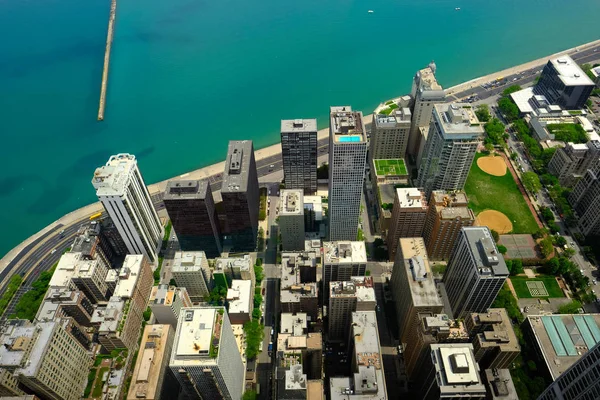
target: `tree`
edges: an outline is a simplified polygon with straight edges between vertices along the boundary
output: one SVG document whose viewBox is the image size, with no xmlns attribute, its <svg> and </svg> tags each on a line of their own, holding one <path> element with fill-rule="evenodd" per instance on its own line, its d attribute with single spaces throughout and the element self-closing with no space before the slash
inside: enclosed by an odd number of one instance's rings
<svg viewBox="0 0 600 400">
<path fill-rule="evenodd" d="M 143 313 L 143 315 L 144 321 L 148 322 L 151 316 L 152 312 L 149 306 Z"/>
<path fill-rule="evenodd" d="M 220 286 L 216 286 L 209 294 L 205 299 L 207 302 L 214 306 L 222 306 L 227 295 L 227 288 Z"/>
<path fill-rule="evenodd" d="M 509 96 L 510 94 L 521 90 L 521 87 L 518 85 L 511 85 L 510 87 L 506 88 L 503 92 L 503 96 Z"/>
<path fill-rule="evenodd" d="M 540 206 L 540 211 L 544 220 L 547 222 L 551 222 L 555 220 L 554 214 L 553 213 L 550 208 L 542 206 L 541 208 Z"/>
<path fill-rule="evenodd" d="M 328 165 L 329 164 L 325 163 L 321 165 L 321 166 L 317 168 L 317 178 L 320 179 L 328 179 Z"/>
<path fill-rule="evenodd" d="M 262 266 L 257 265 L 256 264 L 254 268 L 256 284 L 259 285 L 262 281 L 264 277 L 263 271 L 264 271 Z"/>
<path fill-rule="evenodd" d="M 563 254 L 565 257 L 570 258 L 574 255 L 575 255 L 575 250 L 573 248 L 569 247 L 568 246 L 565 250 L 564 248 Z"/>
<path fill-rule="evenodd" d="M 555 242 L 556 240 L 556 245 L 560 247 L 563 247 L 567 244 L 567 240 L 562 236 L 556 236 Z"/>
<path fill-rule="evenodd" d="M 502 111 L 505 116 L 507 120 L 512 121 L 516 120 L 519 116 L 519 110 L 517 106 L 510 98 L 506 97 L 502 97 L 498 102 L 498 108 Z"/>
<path fill-rule="evenodd" d="M 485 143 L 485 148 L 488 153 L 491 153 L 494 149 L 494 145 L 491 143 L 487 143 L 486 145 Z"/>
<path fill-rule="evenodd" d="M 486 122 L 490 120 L 491 116 L 489 112 L 489 109 L 487 104 L 482 104 L 477 107 L 475 113 L 480 122 Z"/>
<path fill-rule="evenodd" d="M 505 127 L 503 123 L 497 118 L 493 118 L 492 120 L 488 122 L 484 125 L 484 129 L 486 133 L 489 140 L 488 143 L 500 145 L 504 143 L 503 136 L 505 132 Z"/>
<path fill-rule="evenodd" d="M 553 247 L 552 240 L 550 237 L 545 237 L 547 238 L 542 239 L 539 244 L 540 250 L 544 258 L 550 255 L 553 251 Z"/>
<path fill-rule="evenodd" d="M 243 395 L 242 400 L 255 400 L 257 399 L 257 395 L 256 391 L 251 390 L 247 390 Z"/>
<path fill-rule="evenodd" d="M 370 276 L 371 275 L 371 271 L 370 270 L 366 270 L 365 272 L 365 276 Z"/>
<path fill-rule="evenodd" d="M 262 258 L 257 258 L 255 264 L 257 266 L 262 266 L 263 262 Z"/>
<path fill-rule="evenodd" d="M 558 308 L 558 313 L 561 314 L 578 314 L 580 309 L 582 308 L 582 303 L 576 300 L 574 300 L 569 303 L 567 303 L 563 305 Z"/>
<path fill-rule="evenodd" d="M 243 327 L 244 331 L 246 334 L 246 355 L 247 359 L 251 359 L 255 358 L 259 351 L 260 342 L 262 341 L 264 333 L 262 324 L 260 324 L 258 320 L 254 319 L 245 323 Z"/>
<path fill-rule="evenodd" d="M 512 270 L 511 274 L 512 274 L 516 275 L 521 274 L 524 272 L 523 263 L 521 259 L 516 259 L 512 260 Z"/>
<path fill-rule="evenodd" d="M 504 255 L 507 251 L 507 248 L 506 247 L 502 245 L 498 245 L 497 248 L 498 246 L 498 251 L 502 254 Z"/>
<path fill-rule="evenodd" d="M 491 232 L 493 238 L 496 243 L 500 240 L 500 237 L 498 232 L 492 229 Z"/>
<path fill-rule="evenodd" d="M 535 172 L 526 172 L 521 175 L 521 179 L 525 188 L 530 192 L 535 194 L 536 193 L 541 189 L 541 183 L 538 176 Z"/>
<path fill-rule="evenodd" d="M 263 300 L 263 298 L 261 294 L 255 294 L 254 299 L 254 308 L 259 308 Z"/>
</svg>

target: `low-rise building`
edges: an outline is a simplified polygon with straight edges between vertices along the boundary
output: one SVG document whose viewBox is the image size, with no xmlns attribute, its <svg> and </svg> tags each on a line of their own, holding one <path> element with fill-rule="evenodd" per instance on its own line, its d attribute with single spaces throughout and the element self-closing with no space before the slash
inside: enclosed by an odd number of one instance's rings
<svg viewBox="0 0 600 400">
<path fill-rule="evenodd" d="M 225 280 L 228 287 L 231 286 L 231 281 L 235 279 L 240 280 L 248 280 L 252 282 L 253 289 L 256 285 L 254 267 L 256 260 L 256 253 L 251 253 L 238 257 L 222 257 L 215 259 L 215 265 L 213 271 L 213 278 L 216 285 L 224 286 Z"/>
<path fill-rule="evenodd" d="M 228 290 L 227 294 L 228 310 L 228 314 L 232 324 L 243 324 L 251 319 L 253 306 L 253 295 L 252 282 L 248 280 L 233 280 L 231 286 Z"/>
<path fill-rule="evenodd" d="M 175 328 L 178 320 L 181 308 L 186 307 L 190 307 L 193 305 L 185 287 L 178 287 L 166 285 L 153 286 L 149 301 L 149 306 L 153 313 L 158 324 L 168 324 Z"/>
<path fill-rule="evenodd" d="M 486 369 L 483 374 L 484 382 L 486 386 L 487 394 L 486 400 L 519 400 L 519 398 L 510 373 L 510 369 L 499 369 L 496 368 L 492 369 Z"/>
<path fill-rule="evenodd" d="M 174 397 L 174 393 L 169 393 L 167 390 L 163 391 L 163 384 L 165 380 L 165 376 L 168 372 L 168 365 L 173 345 L 175 328 L 170 325 L 147 325 L 144 329 L 138 357 L 132 374 L 131 383 L 127 396 L 127 400 L 143 399 L 150 400 L 165 398 Z"/>
<path fill-rule="evenodd" d="M 203 251 L 197 251 L 193 252 L 176 252 L 172 266 L 172 274 L 173 278 L 178 285 L 186 288 L 190 297 L 193 302 L 199 302 L 204 300 L 205 296 L 209 296 L 210 284 L 210 272 L 207 258 Z"/>
<path fill-rule="evenodd" d="M 318 262 L 320 254 L 314 251 L 306 251 L 304 252 L 287 252 L 281 253 L 281 262 L 282 268 L 293 273 L 299 273 L 300 283 L 308 283 L 317 282 L 317 274 L 316 274 Z"/>
<path fill-rule="evenodd" d="M 294 264 L 289 264 L 292 259 L 287 252 L 282 258 L 281 276 L 280 283 L 280 305 L 282 313 L 306 313 L 309 323 L 314 323 L 318 318 L 319 314 L 317 282 L 307 282 L 303 283 L 301 279 L 301 270 L 294 260 Z"/>
<path fill-rule="evenodd" d="M 476 360 L 482 369 L 498 368 L 497 369 L 509 368 L 513 362 L 519 355 L 521 350 L 510 320 L 505 309 L 501 308 L 490 309 L 485 313 L 470 313 L 465 320 L 465 325 L 470 334 L 473 338 L 473 349 Z"/>
<path fill-rule="evenodd" d="M 307 375 L 308 379 L 321 379 L 322 375 L 322 336 L 320 332 L 308 333 L 307 315 L 303 313 L 294 314 L 282 313 L 280 332 L 277 337 L 277 343 L 278 359 L 282 360 L 287 357 L 295 357 L 300 356 L 303 367 L 303 373 Z"/>
</svg>

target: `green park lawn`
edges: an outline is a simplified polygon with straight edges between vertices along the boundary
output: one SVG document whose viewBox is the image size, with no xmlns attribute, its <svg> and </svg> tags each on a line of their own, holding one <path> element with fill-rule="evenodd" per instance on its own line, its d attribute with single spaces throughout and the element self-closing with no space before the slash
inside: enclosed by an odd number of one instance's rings
<svg viewBox="0 0 600 400">
<path fill-rule="evenodd" d="M 514 276 L 510 277 L 511 282 L 519 298 L 540 298 L 543 296 L 532 296 L 528 287 L 526 283 L 528 281 L 541 281 L 543 282 L 548 293 L 548 298 L 555 298 L 564 297 L 564 295 L 554 276 L 546 275 L 540 275 L 535 278 L 528 278 L 524 276 Z"/>
<path fill-rule="evenodd" d="M 477 153 L 475 158 L 465 185 L 465 190 L 468 196 L 470 208 L 477 214 L 486 210 L 495 210 L 503 213 L 512 221 L 514 234 L 533 233 L 537 232 L 539 229 L 537 224 L 529 209 L 525 200 L 520 192 L 518 187 L 509 171 L 502 177 L 493 176 L 484 172 L 478 167 L 476 162 L 478 158 L 485 155 Z"/>
<path fill-rule="evenodd" d="M 403 159 L 376 159 L 375 162 L 376 171 L 377 175 L 407 175 L 407 170 Z"/>
</svg>

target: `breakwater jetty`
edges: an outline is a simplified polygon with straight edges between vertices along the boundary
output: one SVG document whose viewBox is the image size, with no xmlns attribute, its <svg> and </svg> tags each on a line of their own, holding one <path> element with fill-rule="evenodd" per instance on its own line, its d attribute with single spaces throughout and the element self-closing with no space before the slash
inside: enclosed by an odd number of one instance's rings
<svg viewBox="0 0 600 400">
<path fill-rule="evenodd" d="M 102 77 L 100 96 L 99 104 L 98 113 L 97 119 L 100 121 L 104 120 L 104 116 L 106 100 L 106 95 L 108 80 L 108 76 L 110 61 L 110 57 L 112 44 L 114 33 L 114 28 L 116 12 L 117 0 L 111 0 L 111 6 L 109 18 L 106 44 Z"/>
</svg>

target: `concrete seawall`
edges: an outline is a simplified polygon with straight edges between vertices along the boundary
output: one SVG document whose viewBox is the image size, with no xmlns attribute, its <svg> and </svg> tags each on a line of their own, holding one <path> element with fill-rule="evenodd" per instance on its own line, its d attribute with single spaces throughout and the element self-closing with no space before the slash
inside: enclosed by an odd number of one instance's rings
<svg viewBox="0 0 600 400">
<path fill-rule="evenodd" d="M 104 120 L 104 116 L 105 110 L 107 86 L 108 82 L 108 77 L 110 61 L 110 57 L 114 32 L 114 27 L 116 14 L 116 10 L 117 0 L 111 0 L 111 6 L 108 25 L 107 39 L 106 44 L 102 77 L 100 96 L 98 114 L 97 119 L 100 121 Z"/>
</svg>

